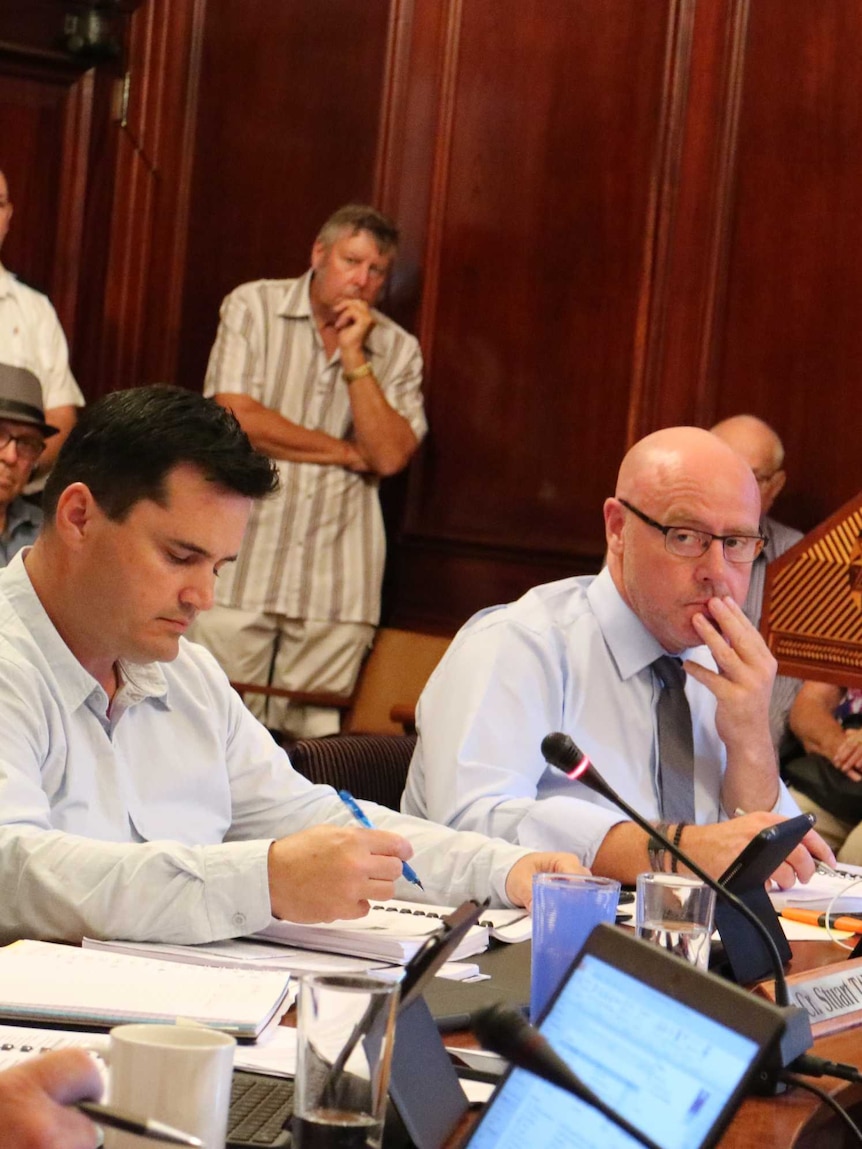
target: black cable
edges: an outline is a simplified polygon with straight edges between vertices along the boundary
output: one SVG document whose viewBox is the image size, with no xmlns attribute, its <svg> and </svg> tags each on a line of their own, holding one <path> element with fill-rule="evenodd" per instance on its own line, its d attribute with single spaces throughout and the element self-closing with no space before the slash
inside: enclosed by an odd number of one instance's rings
<svg viewBox="0 0 862 1149">
<path fill-rule="evenodd" d="M 787 1068 L 791 1072 L 803 1075 L 816 1077 L 829 1076 L 856 1083 L 862 1082 L 862 1074 L 857 1067 L 848 1064 L 835 1062 L 815 1056 L 804 1054 L 794 1060 Z"/>
<path fill-rule="evenodd" d="M 834 1111 L 846 1124 L 860 1145 L 862 1145 L 862 1132 L 852 1119 L 849 1114 L 827 1091 L 796 1075 L 785 1071 L 779 1074 L 779 1079 L 787 1083 L 809 1091 Z"/>
</svg>

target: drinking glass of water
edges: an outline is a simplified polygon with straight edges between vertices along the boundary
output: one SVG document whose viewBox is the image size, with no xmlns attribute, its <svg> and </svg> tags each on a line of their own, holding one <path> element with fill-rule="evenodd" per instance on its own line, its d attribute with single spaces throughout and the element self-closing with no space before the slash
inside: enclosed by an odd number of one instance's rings
<svg viewBox="0 0 862 1149">
<path fill-rule="evenodd" d="M 698 879 L 658 872 L 640 874 L 637 879 L 637 905 L 636 928 L 637 935 L 686 960 L 702 970 L 707 970 L 709 956 L 715 898 L 715 892 Z"/>
<path fill-rule="evenodd" d="M 294 1100 L 293 1149 L 380 1149 L 394 1039 L 395 1008 L 398 998 L 398 985 L 365 975 L 307 975 L 301 979 L 298 1004 L 297 1070 Z"/>
</svg>

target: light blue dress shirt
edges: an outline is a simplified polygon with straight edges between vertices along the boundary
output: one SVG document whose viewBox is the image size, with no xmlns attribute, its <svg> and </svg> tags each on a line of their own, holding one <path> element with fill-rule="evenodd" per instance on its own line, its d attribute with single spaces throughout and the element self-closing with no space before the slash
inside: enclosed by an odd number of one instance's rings
<svg viewBox="0 0 862 1149">
<path fill-rule="evenodd" d="M 271 920 L 267 865 L 270 841 L 321 823 L 353 825 L 353 819 L 330 787 L 313 785 L 293 769 L 286 755 L 243 705 L 211 654 L 183 639 L 174 662 L 120 666 L 123 682 L 108 711 L 108 695 L 68 649 L 33 591 L 21 553 L 0 574 L 0 943 L 22 936 L 79 941 L 83 935 L 195 943 L 261 930 Z M 415 848 L 412 864 L 425 885 L 425 895 L 403 879 L 396 886 L 398 897 L 454 904 L 473 896 L 507 904 L 504 884 L 510 868 L 527 851 L 476 835 L 463 835 L 368 804 L 363 805 L 376 826 L 407 836 Z M 80 608 L 97 612 L 97 602 Z"/>
<path fill-rule="evenodd" d="M 417 709 L 418 742 L 401 808 L 457 828 L 476 830 L 536 849 L 574 851 L 590 866 L 609 828 L 625 819 L 609 802 L 545 763 L 540 748 L 543 737 L 554 730 L 568 733 L 614 789 L 650 821 L 660 820 L 657 784 L 657 741 L 654 712 L 660 684 L 649 664 L 665 652 L 619 595 L 606 568 L 598 577 L 573 578 L 534 588 L 514 603 L 480 612 L 461 629 L 426 686 Z M 727 816 L 719 799 L 727 755 L 715 728 L 716 701 L 712 693 L 688 675 L 685 688 L 692 714 L 695 761 L 695 806 L 697 823 L 715 822 Z M 708 647 L 699 645 L 681 656 L 715 669 Z M 783 786 L 775 810 L 789 815 L 798 811 Z"/>
</svg>

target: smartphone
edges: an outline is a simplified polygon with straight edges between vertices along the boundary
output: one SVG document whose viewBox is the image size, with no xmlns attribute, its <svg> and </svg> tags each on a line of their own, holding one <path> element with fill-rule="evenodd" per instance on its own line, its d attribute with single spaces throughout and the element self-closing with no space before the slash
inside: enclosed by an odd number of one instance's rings
<svg viewBox="0 0 862 1149">
<path fill-rule="evenodd" d="M 744 848 L 719 879 L 720 883 L 738 894 L 765 884 L 774 872 L 813 826 L 816 820 L 814 814 L 802 814 L 763 828 Z"/>
<path fill-rule="evenodd" d="M 760 921 L 771 937 L 783 966 L 791 959 L 791 950 L 765 887 L 766 882 L 814 824 L 814 815 L 806 814 L 794 817 L 765 828 L 748 843 L 719 879 L 720 884 L 741 899 Z M 734 908 L 722 899 L 716 899 L 714 923 L 721 939 L 721 946 L 713 949 L 710 959 L 710 969 L 743 984 L 749 984 L 766 977 L 774 976 L 772 957 L 758 931 Z"/>
</svg>

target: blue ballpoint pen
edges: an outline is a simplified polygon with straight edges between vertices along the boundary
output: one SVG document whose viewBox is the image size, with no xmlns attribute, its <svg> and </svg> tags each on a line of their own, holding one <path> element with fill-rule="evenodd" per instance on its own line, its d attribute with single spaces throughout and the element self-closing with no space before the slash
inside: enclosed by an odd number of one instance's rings
<svg viewBox="0 0 862 1149">
<path fill-rule="evenodd" d="M 345 790 L 339 790 L 337 794 L 353 816 L 360 824 L 369 829 L 375 828 L 349 792 Z M 407 862 L 402 862 L 402 872 L 404 877 L 424 891 L 424 887 L 416 873 Z"/>
</svg>

